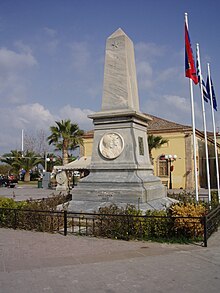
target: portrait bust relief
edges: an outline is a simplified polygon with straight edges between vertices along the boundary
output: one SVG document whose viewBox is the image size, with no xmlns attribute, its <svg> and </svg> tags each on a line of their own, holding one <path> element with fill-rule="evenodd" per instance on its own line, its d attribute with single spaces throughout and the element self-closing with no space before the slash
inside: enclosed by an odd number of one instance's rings
<svg viewBox="0 0 220 293">
<path fill-rule="evenodd" d="M 119 134 L 115 132 L 111 132 L 113 133 L 108 133 L 104 135 L 101 139 L 99 144 L 99 148 L 100 152 L 103 156 L 104 157 L 108 159 L 114 159 L 118 157 L 120 155 L 124 148 L 124 142 L 123 137 Z"/>
</svg>

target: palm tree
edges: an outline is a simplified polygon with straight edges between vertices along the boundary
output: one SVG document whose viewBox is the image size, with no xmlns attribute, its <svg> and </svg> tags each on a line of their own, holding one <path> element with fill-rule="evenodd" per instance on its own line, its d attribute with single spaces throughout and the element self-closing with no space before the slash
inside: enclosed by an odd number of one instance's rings
<svg viewBox="0 0 220 293">
<path fill-rule="evenodd" d="M 78 146 L 83 144 L 82 136 L 84 132 L 83 130 L 80 130 L 78 125 L 76 124 L 72 124 L 70 120 L 70 119 L 66 120 L 56 121 L 54 122 L 58 125 L 56 126 L 51 126 L 50 128 L 51 134 L 48 138 L 49 144 L 53 144 L 56 148 L 56 150 L 60 150 L 62 151 L 62 155 L 63 165 L 67 164 L 68 162 L 69 152 L 67 151 L 76 149 Z"/>
<path fill-rule="evenodd" d="M 153 163 L 152 152 L 153 149 L 157 149 L 161 147 L 164 144 L 168 142 L 168 140 L 167 139 L 163 139 L 162 136 L 160 136 L 148 135 L 148 142 L 149 152 L 151 163 Z"/>
<path fill-rule="evenodd" d="M 42 165 L 43 163 L 43 158 L 39 156 L 35 153 L 31 151 L 26 151 L 22 156 L 22 152 L 21 151 L 13 150 L 11 152 L 3 155 L 3 158 L 1 158 L 1 161 L 11 166 L 11 171 L 15 173 L 17 175 L 19 175 L 20 170 L 23 169 L 26 171 L 24 179 L 26 182 L 30 181 L 30 172 L 33 168 L 34 167 L 41 163 Z"/>
<path fill-rule="evenodd" d="M 1 161 L 2 162 L 7 164 L 12 167 L 11 168 L 10 172 L 12 172 L 17 175 L 19 175 L 20 167 L 18 166 L 14 166 L 13 164 L 15 161 L 16 160 L 22 157 L 22 152 L 17 150 L 11 150 L 11 152 L 10 153 L 6 153 L 2 156 Z"/>
<path fill-rule="evenodd" d="M 19 170 L 23 169 L 26 171 L 24 176 L 24 180 L 25 182 L 29 182 L 30 180 L 30 173 L 33 168 L 39 164 L 43 164 L 43 158 L 32 151 L 26 151 L 24 155 L 20 157 L 14 159 L 14 160 L 12 164 L 13 167 L 18 169 L 19 167 Z"/>
</svg>

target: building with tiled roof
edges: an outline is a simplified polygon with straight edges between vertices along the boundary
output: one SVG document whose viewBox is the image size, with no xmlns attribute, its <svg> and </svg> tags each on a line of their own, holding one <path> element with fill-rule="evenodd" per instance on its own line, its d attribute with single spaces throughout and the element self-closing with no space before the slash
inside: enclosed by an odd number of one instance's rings
<svg viewBox="0 0 220 293">
<path fill-rule="evenodd" d="M 160 131 L 158 132 L 165 131 L 165 132 L 167 131 L 171 132 L 173 131 L 190 129 L 191 127 L 192 126 L 188 126 L 176 123 L 165 119 L 154 116 L 155 115 L 145 114 L 152 119 L 148 124 L 148 132 L 154 132 Z"/>
<path fill-rule="evenodd" d="M 160 177 L 162 181 L 167 187 L 189 189 L 194 189 L 194 175 L 193 152 L 193 138 L 192 127 L 174 122 L 148 114 L 145 114 L 151 119 L 148 123 L 148 134 L 151 134 L 155 136 L 161 136 L 169 141 L 160 147 L 162 148 L 152 150 L 154 172 L 156 176 Z M 198 174 L 198 179 L 199 187 L 206 188 L 207 186 L 205 147 L 204 138 L 204 133 L 196 129 L 196 154 Z M 216 188 L 215 155 L 213 138 L 211 133 L 209 133 L 208 138 L 209 160 L 210 170 L 211 188 Z M 80 151 L 81 156 L 91 156 L 92 152 L 93 138 L 94 131 L 89 131 L 85 133 L 83 138 L 84 144 Z M 172 163 L 167 157 L 169 155 L 176 159 L 171 159 Z M 220 146 L 218 143 L 218 147 L 220 150 Z"/>
</svg>

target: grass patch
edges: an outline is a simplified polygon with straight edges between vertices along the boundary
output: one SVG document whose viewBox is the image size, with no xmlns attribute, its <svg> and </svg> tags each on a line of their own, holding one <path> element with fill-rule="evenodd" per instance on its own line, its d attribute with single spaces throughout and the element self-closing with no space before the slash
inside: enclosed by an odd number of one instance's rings
<svg viewBox="0 0 220 293">
<path fill-rule="evenodd" d="M 38 181 L 32 181 L 26 182 L 22 181 L 18 181 L 18 185 L 21 186 L 25 185 L 36 186 L 37 188 L 38 184 Z"/>
</svg>

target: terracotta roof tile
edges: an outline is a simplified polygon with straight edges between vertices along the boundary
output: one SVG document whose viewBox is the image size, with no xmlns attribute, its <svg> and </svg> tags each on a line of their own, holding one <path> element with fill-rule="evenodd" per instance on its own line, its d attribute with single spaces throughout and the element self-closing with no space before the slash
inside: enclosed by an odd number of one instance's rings
<svg viewBox="0 0 220 293">
<path fill-rule="evenodd" d="M 186 129 L 191 129 L 191 126 L 189 126 L 177 123 L 161 118 L 155 116 L 150 114 L 148 114 L 144 113 L 151 118 L 152 118 L 152 120 L 148 122 L 148 129 L 149 131 L 160 130 L 169 130 Z"/>
</svg>

